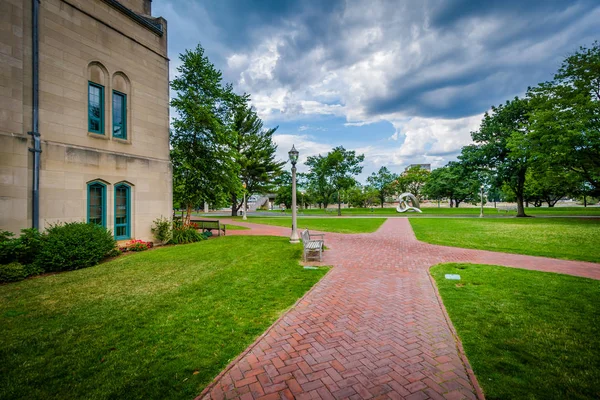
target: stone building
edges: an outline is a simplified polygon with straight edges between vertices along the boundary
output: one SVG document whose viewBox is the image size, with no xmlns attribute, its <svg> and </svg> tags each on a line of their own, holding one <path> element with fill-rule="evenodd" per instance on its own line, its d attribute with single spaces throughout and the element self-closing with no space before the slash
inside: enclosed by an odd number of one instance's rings
<svg viewBox="0 0 600 400">
<path fill-rule="evenodd" d="M 67 221 L 86 221 L 101 224 L 112 230 L 118 240 L 152 238 L 150 230 L 153 219 L 172 214 L 172 177 L 169 156 L 169 92 L 166 20 L 151 16 L 151 0 L 0 0 L 0 155 L 0 229 L 18 233 L 20 229 L 37 226 L 42 229 L 50 224 Z"/>
</svg>

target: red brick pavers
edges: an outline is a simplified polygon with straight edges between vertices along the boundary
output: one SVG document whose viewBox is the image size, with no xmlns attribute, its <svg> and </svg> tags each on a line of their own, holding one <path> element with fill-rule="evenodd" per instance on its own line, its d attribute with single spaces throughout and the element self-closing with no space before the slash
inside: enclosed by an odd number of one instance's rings
<svg viewBox="0 0 600 400">
<path fill-rule="evenodd" d="M 441 262 L 471 262 L 514 266 L 600 278 L 600 264 L 567 261 L 430 245 L 417 241 L 407 219 L 387 219 L 376 233 L 355 235 L 327 234 L 324 263 L 335 267 L 296 306 L 279 320 L 204 391 L 201 397 L 208 399 L 234 398 L 249 399 L 339 399 L 343 398 L 358 399 L 381 398 L 404 399 L 470 399 L 483 397 L 453 332 L 429 275 L 429 267 Z M 290 228 L 267 227 L 263 225 L 243 224 L 252 227 L 251 231 L 229 231 L 233 234 L 271 234 L 287 236 Z"/>
</svg>

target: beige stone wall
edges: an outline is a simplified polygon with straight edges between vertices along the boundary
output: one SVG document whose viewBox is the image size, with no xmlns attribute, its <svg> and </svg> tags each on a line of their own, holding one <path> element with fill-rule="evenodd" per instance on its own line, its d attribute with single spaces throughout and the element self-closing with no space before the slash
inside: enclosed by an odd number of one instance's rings
<svg viewBox="0 0 600 400">
<path fill-rule="evenodd" d="M 87 181 L 101 179 L 108 183 L 108 228 L 112 227 L 113 220 L 114 196 L 111 185 L 124 180 L 132 184 L 132 237 L 150 239 L 150 223 L 159 215 L 171 215 L 172 209 L 168 135 L 169 124 L 168 71 L 166 24 L 165 20 L 161 37 L 100 0 L 45 0 L 40 3 L 40 131 L 42 140 L 40 187 L 40 226 L 59 221 L 84 220 L 86 216 Z M 14 231 L 31 226 L 31 154 L 27 149 L 32 143 L 27 133 L 31 128 L 31 0 L 0 0 L 0 118 L 0 228 Z M 102 83 L 105 91 L 104 136 L 88 132 L 88 80 Z M 127 115 L 128 137 L 126 141 L 112 137 L 112 89 L 127 93 Z M 142 0 L 129 0 L 127 7 L 145 6 Z"/>
</svg>

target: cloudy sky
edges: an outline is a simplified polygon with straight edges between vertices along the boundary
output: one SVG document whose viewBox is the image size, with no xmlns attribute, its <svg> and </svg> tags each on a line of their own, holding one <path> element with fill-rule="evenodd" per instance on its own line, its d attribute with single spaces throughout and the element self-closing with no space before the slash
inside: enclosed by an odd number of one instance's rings
<svg viewBox="0 0 600 400">
<path fill-rule="evenodd" d="M 564 57 L 599 38 L 600 4 L 597 0 L 496 0 L 476 1 L 462 0 L 348 1 L 326 0 L 153 0 L 153 15 L 167 18 L 172 80 L 179 64 L 179 54 L 201 43 L 210 59 L 237 91 L 251 93 L 252 103 L 268 127 L 279 126 L 275 137 L 281 158 L 287 158 L 287 151 L 295 144 L 304 160 L 308 155 L 324 154 L 338 144 L 366 155 L 365 168 L 360 180 L 383 165 L 399 173 L 410 163 L 430 163 L 436 167 L 456 158 L 462 147 L 470 142 L 470 131 L 477 129 L 483 113 L 492 106 L 524 93 L 528 87 L 552 78 Z"/>
</svg>

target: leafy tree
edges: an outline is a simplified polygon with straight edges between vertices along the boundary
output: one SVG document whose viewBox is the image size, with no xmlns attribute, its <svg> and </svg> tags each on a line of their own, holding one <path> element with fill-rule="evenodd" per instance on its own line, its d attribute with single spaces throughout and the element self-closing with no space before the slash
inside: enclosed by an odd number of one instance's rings
<svg viewBox="0 0 600 400">
<path fill-rule="evenodd" d="M 371 207 L 379 201 L 380 192 L 375 188 L 371 186 L 366 186 L 358 185 L 351 188 L 346 191 L 345 196 L 348 202 L 352 207 L 356 207 L 365 208 Z"/>
<path fill-rule="evenodd" d="M 430 171 L 427 170 L 418 165 L 414 165 L 401 174 L 397 181 L 396 187 L 398 191 L 407 192 L 411 193 L 420 200 L 423 194 L 422 190 L 428 179 L 430 175 Z"/>
<path fill-rule="evenodd" d="M 481 182 L 476 172 L 469 168 L 464 163 L 458 162 L 450 162 L 444 167 L 438 168 L 431 172 L 428 180 L 423 188 L 423 194 L 432 199 L 440 200 L 447 197 L 450 201 L 450 207 L 459 207 L 460 203 L 465 202 L 475 202 L 480 200 L 478 195 Z"/>
<path fill-rule="evenodd" d="M 288 209 L 291 208 L 292 200 L 292 177 L 290 171 L 284 171 L 279 175 L 278 175 L 274 182 L 276 189 L 276 194 L 275 203 L 279 205 L 284 204 Z M 297 199 L 300 199 L 300 193 L 297 189 Z"/>
<path fill-rule="evenodd" d="M 246 184 L 246 191 L 248 195 L 267 192 L 273 189 L 273 181 L 281 172 L 282 166 L 286 163 L 274 160 L 277 146 L 273 141 L 272 137 L 277 128 L 263 129 L 263 124 L 256 112 L 244 101 L 235 108 L 231 128 L 233 135 L 232 147 L 239 170 L 239 182 Z M 232 187 L 230 193 L 232 205 L 232 216 L 236 216 L 238 211 L 243 205 L 243 188 L 241 184 Z"/>
<path fill-rule="evenodd" d="M 368 184 L 377 191 L 381 205 L 383 209 L 386 197 L 393 195 L 395 189 L 394 184 L 398 180 L 398 175 L 389 171 L 386 166 L 382 166 L 377 173 L 373 172 L 367 179 Z"/>
<path fill-rule="evenodd" d="M 362 165 L 360 165 L 364 160 L 364 155 L 356 155 L 355 151 L 346 150 L 343 146 L 338 146 L 325 156 L 309 156 L 305 164 L 310 167 L 310 172 L 304 175 L 312 192 L 317 195 L 318 201 L 326 207 L 331 200 L 334 193 L 337 194 L 338 211 L 338 215 L 341 215 L 341 191 L 346 190 L 356 185 L 355 176 L 362 172 Z"/>
<path fill-rule="evenodd" d="M 204 202 L 214 203 L 233 186 L 237 185 L 238 167 L 234 161 L 236 157 L 229 145 L 235 138 L 229 128 L 233 107 L 244 100 L 233 93 L 231 86 L 222 84 L 222 75 L 204 54 L 204 50 L 199 44 L 194 51 L 188 50 L 179 56 L 183 64 L 178 68 L 179 75 L 170 83 L 175 95 L 170 104 L 176 111 L 170 136 L 171 154 L 173 169 L 173 200 L 186 208 L 186 223 L 190 220 L 192 208 L 202 206 Z"/>
<path fill-rule="evenodd" d="M 497 107 L 492 107 L 491 113 L 486 113 L 478 131 L 472 132 L 473 145 L 464 147 L 459 158 L 467 166 L 481 170 L 487 173 L 492 187 L 503 187 L 504 185 L 514 193 L 517 204 L 517 217 L 525 217 L 524 204 L 524 194 L 527 171 L 531 163 L 531 145 L 529 141 L 529 135 L 530 129 L 528 117 L 530 107 L 527 99 L 515 99 Z"/>
<path fill-rule="evenodd" d="M 566 58 L 552 81 L 543 83 L 528 92 L 533 108 L 531 115 L 533 148 L 540 162 L 565 166 L 582 176 L 591 186 L 593 191 L 600 194 L 600 44 L 596 41 L 590 48 L 580 47 L 579 51 Z"/>
<path fill-rule="evenodd" d="M 533 168 L 528 172 L 525 196 L 528 201 L 533 202 L 536 207 L 541 206 L 542 202 L 546 202 L 549 207 L 553 207 L 559 200 L 568 195 L 577 194 L 581 181 L 579 176 L 573 172 L 558 166 L 556 166 L 550 169 L 540 168 Z"/>
</svg>

